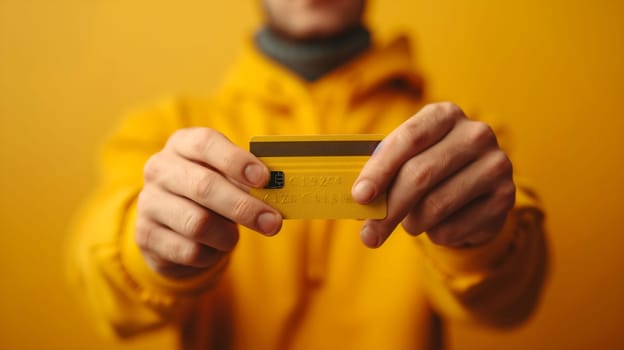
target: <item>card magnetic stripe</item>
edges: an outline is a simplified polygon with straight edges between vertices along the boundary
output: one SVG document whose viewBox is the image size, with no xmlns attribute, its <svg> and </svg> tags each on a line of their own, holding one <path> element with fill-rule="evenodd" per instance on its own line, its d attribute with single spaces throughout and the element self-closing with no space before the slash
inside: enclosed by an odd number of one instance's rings
<svg viewBox="0 0 624 350">
<path fill-rule="evenodd" d="M 360 141 L 284 141 L 262 142 L 250 142 L 250 152 L 258 157 L 295 157 L 318 156 L 370 156 L 381 141 L 377 140 L 362 140 Z"/>
</svg>

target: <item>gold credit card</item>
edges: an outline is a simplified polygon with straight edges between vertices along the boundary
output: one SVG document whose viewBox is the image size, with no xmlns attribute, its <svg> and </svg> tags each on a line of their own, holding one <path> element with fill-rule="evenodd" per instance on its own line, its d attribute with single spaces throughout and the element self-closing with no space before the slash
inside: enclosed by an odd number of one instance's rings
<svg viewBox="0 0 624 350">
<path fill-rule="evenodd" d="M 373 202 L 366 205 L 359 204 L 352 199 L 351 188 L 363 167 L 383 137 L 383 135 L 355 135 L 313 135 L 291 136 L 255 136 L 250 141 L 250 152 L 264 162 L 271 172 L 270 180 L 267 186 L 261 189 L 251 189 L 251 194 L 279 210 L 285 219 L 381 219 L 386 217 L 386 194 L 382 194 Z"/>
</svg>

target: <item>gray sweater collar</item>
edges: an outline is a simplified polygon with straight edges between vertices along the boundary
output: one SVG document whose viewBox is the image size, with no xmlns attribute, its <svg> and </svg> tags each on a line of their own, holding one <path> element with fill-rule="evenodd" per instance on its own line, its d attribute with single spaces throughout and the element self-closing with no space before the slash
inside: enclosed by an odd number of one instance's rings
<svg viewBox="0 0 624 350">
<path fill-rule="evenodd" d="M 294 72 L 308 81 L 314 81 L 331 71 L 337 68 L 368 49 L 371 45 L 370 32 L 365 28 L 361 26 L 351 29 L 337 36 L 328 39 L 308 41 L 295 41 L 282 37 L 267 27 L 262 28 L 255 36 L 255 43 L 261 52 Z"/>
</svg>

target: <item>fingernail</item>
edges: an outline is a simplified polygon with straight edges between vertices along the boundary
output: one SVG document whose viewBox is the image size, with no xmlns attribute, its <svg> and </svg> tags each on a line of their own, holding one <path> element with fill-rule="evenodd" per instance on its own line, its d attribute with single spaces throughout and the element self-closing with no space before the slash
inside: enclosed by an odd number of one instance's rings
<svg viewBox="0 0 624 350">
<path fill-rule="evenodd" d="M 262 233 L 271 236 L 276 234 L 280 226 L 279 223 L 280 220 L 277 215 L 270 212 L 266 212 L 259 215 L 257 219 L 257 225 L 260 229 Z"/>
<path fill-rule="evenodd" d="M 375 190 L 374 186 L 371 181 L 367 180 L 362 180 L 354 185 L 352 191 L 352 195 L 355 200 L 360 203 L 368 203 L 374 198 L 375 194 Z"/>
<path fill-rule="evenodd" d="M 260 185 L 264 179 L 264 175 L 265 171 L 264 171 L 263 167 L 260 166 L 256 164 L 250 164 L 244 169 L 244 173 L 247 180 L 248 181 L 252 184 L 256 185 Z"/>
<path fill-rule="evenodd" d="M 378 248 L 381 243 L 381 239 L 379 234 L 378 234 L 368 226 L 364 226 L 361 231 L 360 234 L 361 241 L 368 247 L 371 248 Z"/>
</svg>

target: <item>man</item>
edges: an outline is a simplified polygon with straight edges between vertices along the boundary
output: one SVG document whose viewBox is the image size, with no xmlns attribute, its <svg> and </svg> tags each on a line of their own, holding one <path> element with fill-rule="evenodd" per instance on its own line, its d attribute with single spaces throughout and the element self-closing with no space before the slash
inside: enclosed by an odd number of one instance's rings
<svg viewBox="0 0 624 350">
<path fill-rule="evenodd" d="M 102 185 L 76 226 L 73 272 L 74 280 L 97 313 L 101 329 L 125 337 L 166 324 L 179 330 L 182 349 L 285 349 L 350 348 L 427 349 L 440 347 L 440 315 L 503 327 L 514 325 L 526 318 L 534 304 L 543 276 L 545 257 L 539 212 L 532 198 L 514 184 L 511 164 L 488 124 L 468 119 L 459 107 L 451 103 L 424 104 L 421 80 L 411 66 L 408 43 L 403 39 L 382 47 L 374 47 L 362 20 L 364 0 L 264 0 L 267 27 L 261 30 L 215 99 L 178 99 L 128 118 L 104 149 Z M 352 189 L 353 200 L 365 204 L 387 192 L 388 215 L 384 220 L 284 221 L 278 211 L 247 193 L 251 187 L 264 187 L 270 176 L 265 165 L 245 149 L 250 136 L 261 134 L 297 134 L 380 133 L 387 135 L 361 172 Z"/>
</svg>

